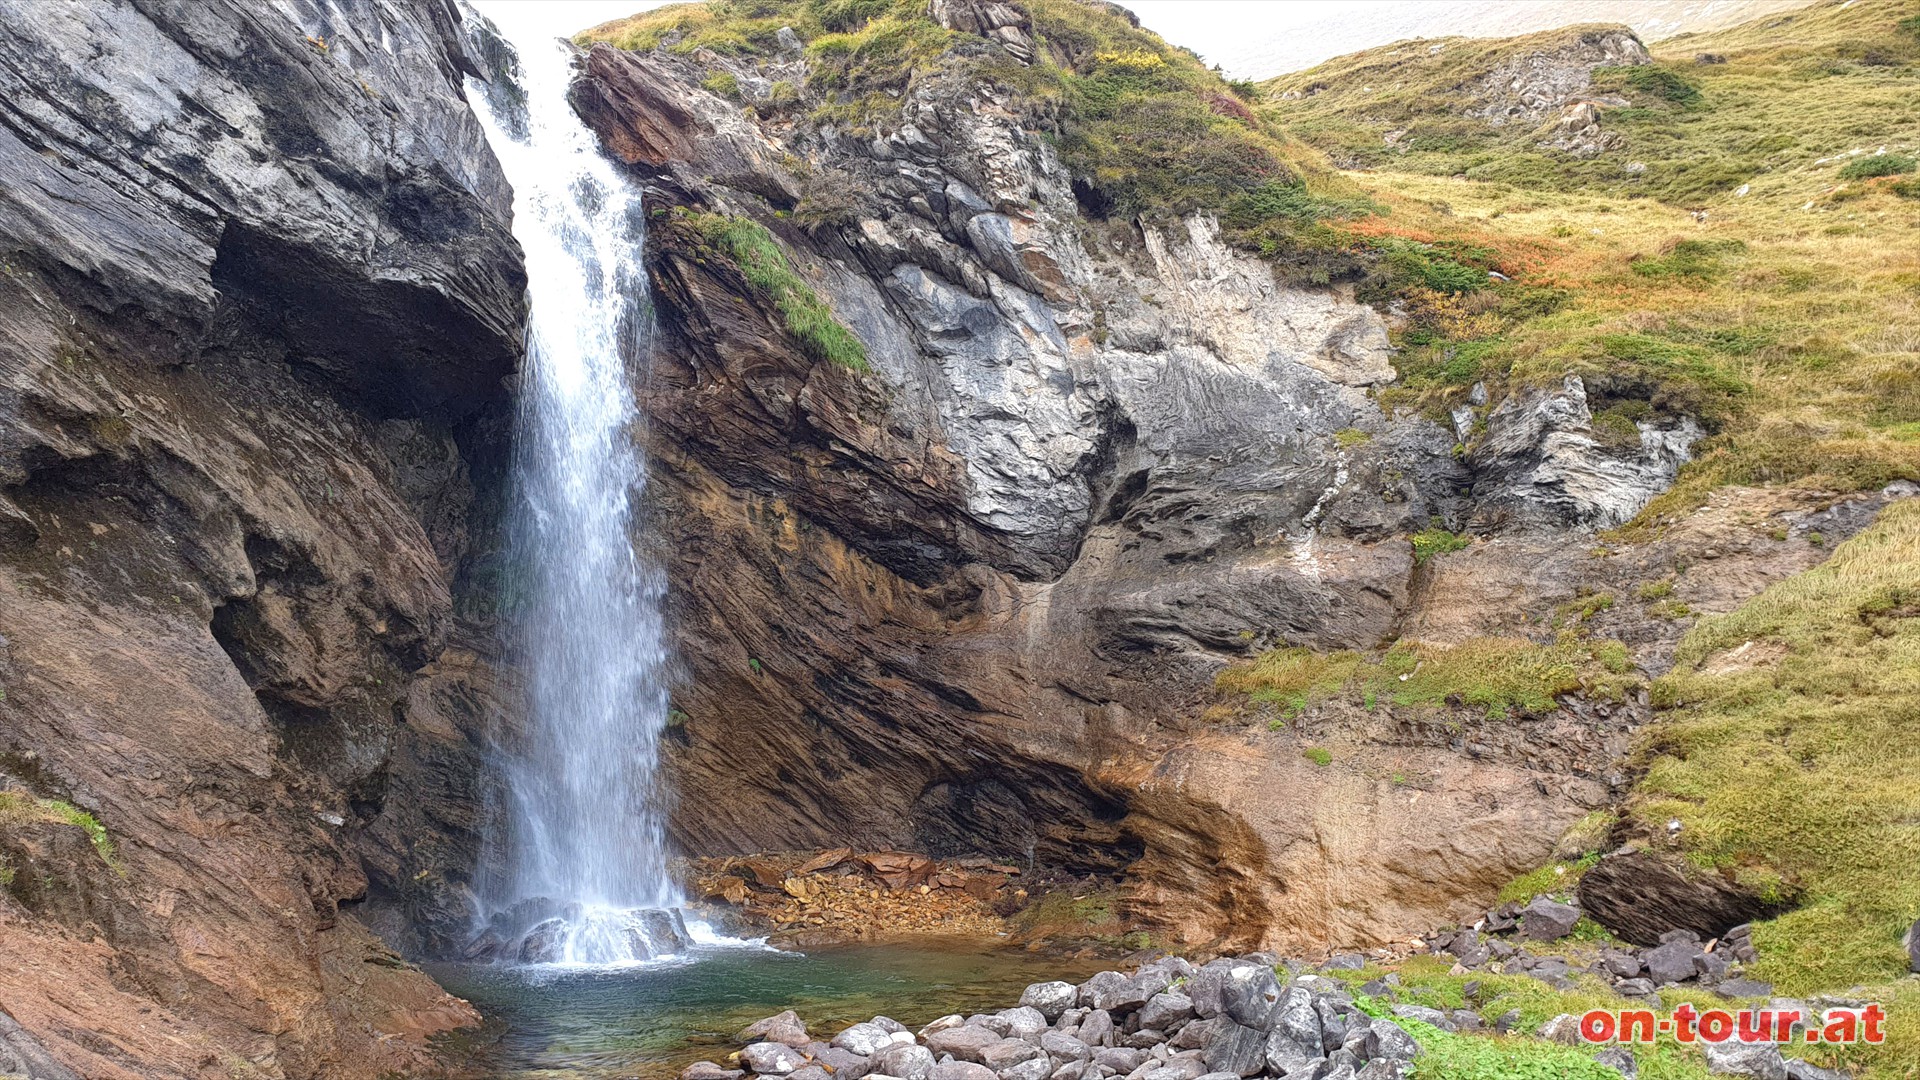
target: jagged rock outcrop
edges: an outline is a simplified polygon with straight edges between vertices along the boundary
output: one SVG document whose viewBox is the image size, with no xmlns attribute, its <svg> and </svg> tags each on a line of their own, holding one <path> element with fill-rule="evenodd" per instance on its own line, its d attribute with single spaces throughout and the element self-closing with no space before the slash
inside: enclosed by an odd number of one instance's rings
<svg viewBox="0 0 1920 1080">
<path fill-rule="evenodd" d="M 474 564 L 476 507 L 496 485 L 525 281 L 508 227 L 509 193 L 461 90 L 469 59 L 454 6 L 441 0 L 170 4 L 127 0 L 87 5 L 0 4 L 0 327 L 0 784 L 14 800 L 58 800 L 94 816 L 113 846 L 110 862 L 79 827 L 50 820 L 8 825 L 0 844 L 11 885 L 0 897 L 0 1002 L 50 1060 L 84 1077 L 360 1077 L 425 1067 L 428 1035 L 475 1021 L 473 1010 L 397 959 L 353 913 L 370 896 L 389 912 L 455 910 L 474 857 L 471 820 L 422 820 L 426 801 L 386 799 L 396 784 L 425 797 L 478 774 L 469 739 L 491 690 L 480 631 L 455 615 L 454 598 Z"/>
<path fill-rule="evenodd" d="M 1555 32 L 1553 41 L 1539 48 L 1513 51 L 1469 89 L 1478 102 L 1468 113 L 1498 125 L 1510 122 L 1539 123 L 1551 112 L 1578 101 L 1590 85 L 1594 68 L 1642 65 L 1652 62 L 1647 49 L 1632 30 L 1624 26 L 1590 26 Z"/>
<path fill-rule="evenodd" d="M 1621 521 L 1670 479 L 1680 454 L 1599 444 L 1581 393 L 1493 404 L 1483 456 L 1455 454 L 1460 435 L 1414 414 L 1385 415 L 1368 390 L 1393 378 L 1382 319 L 1338 290 L 1283 286 L 1268 266 L 1223 244 L 1214 221 L 1098 222 L 1082 217 L 1068 173 L 1014 96 L 952 64 L 914 79 L 894 120 L 857 135 L 768 106 L 758 117 L 701 85 L 722 70 L 746 98 L 804 82 L 806 58 L 793 48 L 750 58 L 626 52 L 601 44 L 585 53 L 572 99 L 609 148 L 656 189 L 649 254 L 660 324 L 646 394 L 656 524 L 685 671 L 669 753 L 679 840 L 698 853 L 856 845 L 956 853 L 979 849 L 1127 876 L 1137 910 L 1189 943 L 1308 946 L 1382 940 L 1458 915 L 1547 854 L 1562 829 L 1608 799 L 1609 771 L 1637 711 L 1564 717 L 1508 731 L 1456 712 L 1463 734 L 1389 715 L 1340 717 L 1335 734 L 1356 748 L 1352 766 L 1330 771 L 1299 758 L 1300 733 L 1195 726 L 1221 664 L 1273 643 L 1372 648 L 1397 638 L 1428 596 L 1405 535 L 1487 514 L 1519 533 Z M 802 276 L 865 345 L 871 372 L 813 359 L 784 331 L 780 314 L 678 208 L 756 218 L 780 239 Z"/>
</svg>

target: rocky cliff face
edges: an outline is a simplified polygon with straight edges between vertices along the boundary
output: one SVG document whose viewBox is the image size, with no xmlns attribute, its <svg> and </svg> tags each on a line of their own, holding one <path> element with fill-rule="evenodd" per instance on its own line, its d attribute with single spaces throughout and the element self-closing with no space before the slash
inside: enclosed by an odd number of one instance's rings
<svg viewBox="0 0 1920 1080">
<path fill-rule="evenodd" d="M 442 0 L 174 4 L 125 1 L 82 5 L 5 4 L 0 56 L 0 642 L 0 789 L 10 814 L 0 842 L 0 1004 L 26 1031 L 8 1044 L 30 1076 L 367 1076 L 421 1066 L 427 1035 L 473 1021 L 471 1009 L 395 958 L 352 913 L 370 895 L 390 914 L 417 902 L 457 919 L 459 885 L 472 861 L 474 752 L 453 721 L 475 728 L 489 684 L 478 633 L 453 602 L 474 562 L 474 497 L 498 470 L 525 283 L 507 226 L 509 194 L 460 89 L 467 58 L 453 7 Z M 455 798 L 388 803 L 392 785 Z M 97 820 L 104 843 L 96 847 L 72 820 Z"/>
<path fill-rule="evenodd" d="M 1405 537 L 1436 522 L 1542 538 L 1508 550 L 1516 565 L 1566 547 L 1579 529 L 1624 521 L 1670 481 L 1694 432 L 1684 420 L 1645 424 L 1638 446 L 1597 439 L 1581 382 L 1469 409 L 1460 432 L 1379 406 L 1369 391 L 1394 377 L 1382 318 L 1340 289 L 1288 287 L 1263 263 L 1225 245 L 1212 218 L 1107 222 L 1084 212 L 1045 126 L 1015 93 L 956 62 L 915 75 L 893 120 L 856 133 L 779 107 L 777 87 L 806 84 L 808 57 L 788 39 L 776 55 L 742 59 L 671 47 L 636 53 L 596 44 L 582 59 L 574 103 L 613 151 L 658 191 L 649 251 L 661 325 L 648 389 L 660 549 L 670 565 L 684 673 L 672 762 L 681 842 L 698 853 L 859 844 L 955 853 L 974 849 L 1126 877 L 1138 913 L 1188 944 L 1315 946 L 1383 940 L 1435 925 L 1546 856 L 1560 830 L 1607 800 L 1610 768 L 1639 709 L 1565 712 L 1515 727 L 1458 710 L 1440 718 L 1365 714 L 1337 724 L 1365 766 L 1332 774 L 1299 757 L 1302 733 L 1197 724 L 1221 665 L 1276 643 L 1371 649 L 1398 638 L 1449 604 Z M 712 214 L 755 219 L 773 231 L 802 276 L 864 344 L 871 371 L 820 360 L 784 328 L 781 313 L 712 239 Z M 935 5 L 934 15 L 990 44 L 1031 30 L 1010 5 Z M 1588 573 L 1582 568 L 1512 606 L 1512 623 L 1543 622 Z M 1487 433 L 1465 457 L 1454 449 L 1478 421 Z M 731 86 L 748 108 L 702 87 Z"/>
</svg>

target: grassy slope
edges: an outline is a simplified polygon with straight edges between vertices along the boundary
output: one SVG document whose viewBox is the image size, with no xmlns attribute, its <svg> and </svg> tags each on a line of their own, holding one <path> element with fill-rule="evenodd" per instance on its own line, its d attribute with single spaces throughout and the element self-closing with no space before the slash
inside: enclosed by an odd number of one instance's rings
<svg viewBox="0 0 1920 1080">
<path fill-rule="evenodd" d="M 1402 291 L 1413 323 L 1401 333 L 1403 381 L 1388 400 L 1430 406 L 1456 403 L 1474 382 L 1550 381 L 1577 371 L 1597 394 L 1602 430 L 1631 438 L 1631 421 L 1651 413 L 1683 411 L 1706 417 L 1715 433 L 1674 492 L 1654 506 L 1643 522 L 1691 503 L 1719 484 L 1790 481 L 1848 490 L 1920 474 L 1920 197 L 1911 176 L 1842 180 L 1842 168 L 1884 145 L 1897 157 L 1920 142 L 1920 3 L 1864 0 L 1659 44 L 1653 67 L 1601 73 L 1597 89 L 1620 89 L 1636 106 L 1606 113 L 1602 127 L 1623 134 L 1627 145 L 1586 162 L 1536 148 L 1536 135 L 1459 116 L 1457 90 L 1490 67 L 1500 50 L 1484 43 L 1452 42 L 1436 54 L 1418 46 L 1378 49 L 1266 85 L 1271 93 L 1322 83 L 1330 88 L 1305 99 L 1272 101 L 1263 111 L 1311 142 L 1376 165 L 1376 171 L 1353 174 L 1389 212 L 1348 226 L 1355 233 L 1433 241 L 1486 253 L 1476 261 L 1513 274 L 1514 284 L 1469 291 Z M 1415 150 L 1388 151 L 1380 132 L 1402 127 Z M 1724 56 L 1726 63 L 1696 64 L 1702 51 Z"/>
<path fill-rule="evenodd" d="M 1268 84 L 1275 93 L 1323 82 L 1329 90 L 1265 107 L 1303 139 L 1373 170 L 1354 174 L 1388 213 L 1349 226 L 1357 231 L 1474 246 L 1517 281 L 1492 289 L 1407 295 L 1412 322 L 1401 334 L 1403 383 L 1389 398 L 1416 405 L 1454 404 L 1475 380 L 1516 383 L 1581 372 L 1599 392 L 1602 426 L 1668 408 L 1705 414 L 1718 429 L 1679 483 L 1628 531 L 1651 529 L 1721 484 L 1775 481 L 1846 490 L 1920 475 L 1920 192 L 1901 160 L 1920 142 L 1920 4 L 1864 0 L 1656 45 L 1657 75 L 1604 72 L 1596 85 L 1642 104 L 1602 120 L 1627 146 L 1586 162 L 1539 151 L 1533 132 L 1493 130 L 1434 103 L 1489 64 L 1499 48 L 1471 43 L 1378 49 Z M 1756 929 L 1763 959 L 1757 974 L 1791 993 L 1848 992 L 1888 1002 L 1893 1038 L 1883 1047 L 1804 1053 L 1873 1078 L 1920 1076 L 1920 989 L 1905 973 L 1901 935 L 1920 907 L 1920 506 L 1903 504 L 1812 572 L 1777 585 L 1732 614 L 1704 620 L 1683 641 L 1675 671 L 1654 686 L 1664 711 L 1641 751 L 1647 774 L 1625 811 L 1639 833 L 1663 838 L 1670 818 L 1683 822 L 1675 847 L 1698 863 L 1799 892 L 1799 908 Z M 1587 1003 L 1522 980 L 1485 980 L 1503 996 L 1478 1003 L 1490 1017 L 1516 1001 L 1530 1020 Z M 1784 660 L 1716 675 L 1709 661 L 1750 640 L 1784 649 Z M 1457 1000 L 1464 980 L 1414 964 L 1401 976 L 1435 1004 Z M 1300 661 L 1278 655 L 1223 680 L 1225 689 L 1251 691 L 1267 670 L 1290 684 Z M 1671 1053 L 1641 1075 L 1680 1075 L 1698 1067 Z M 1504 1075 L 1472 1067 L 1434 1064 L 1433 1076 Z M 1381 133 L 1404 127 L 1404 153 L 1387 150 Z M 1725 56 L 1725 64 L 1695 64 L 1702 51 Z M 1856 164 L 1885 147 L 1896 160 Z"/>
</svg>

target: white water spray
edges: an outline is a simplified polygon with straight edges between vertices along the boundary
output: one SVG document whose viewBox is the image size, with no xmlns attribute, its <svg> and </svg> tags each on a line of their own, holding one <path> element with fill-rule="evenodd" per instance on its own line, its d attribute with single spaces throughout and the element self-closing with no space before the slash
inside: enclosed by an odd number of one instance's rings
<svg viewBox="0 0 1920 1080">
<path fill-rule="evenodd" d="M 658 742 L 669 708 L 661 611 L 665 579 L 634 552 L 634 505 L 646 481 L 630 367 L 643 358 L 646 326 L 641 193 L 609 161 L 566 101 L 572 56 L 550 32 L 504 27 L 518 54 L 518 86 L 468 83 L 492 148 L 514 189 L 513 230 L 526 256 L 529 314 L 515 450 L 514 580 L 507 605 L 514 649 L 527 676 L 526 739 L 506 753 L 507 829 L 500 851 L 505 876 L 484 886 L 507 957 L 531 962 L 624 963 L 685 950 L 689 935 L 676 910 L 682 899 L 667 871 L 662 802 L 657 786 Z"/>
</svg>

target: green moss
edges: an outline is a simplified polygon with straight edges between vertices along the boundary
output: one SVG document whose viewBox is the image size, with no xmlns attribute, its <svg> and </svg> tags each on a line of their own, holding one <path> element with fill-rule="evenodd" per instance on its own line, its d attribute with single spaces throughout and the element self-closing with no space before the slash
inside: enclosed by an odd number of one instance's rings
<svg viewBox="0 0 1920 1080">
<path fill-rule="evenodd" d="M 740 94 L 738 79 L 733 73 L 723 71 L 710 74 L 702 83 L 703 88 L 719 96 L 738 101 Z"/>
<path fill-rule="evenodd" d="M 1571 862 L 1554 862 L 1516 878 L 1501 890 L 1498 897 L 1501 902 L 1525 902 L 1539 895 L 1545 895 L 1564 900 L 1571 895 L 1581 876 L 1598 861 L 1598 855 L 1590 855 Z"/>
<path fill-rule="evenodd" d="M 859 371 L 871 370 L 864 346 L 834 315 L 803 278 L 794 271 L 778 240 L 763 226 L 749 219 L 702 213 L 687 214 L 705 238 L 738 266 L 747 280 L 774 303 L 790 336 L 815 360 L 835 363 Z"/>
<path fill-rule="evenodd" d="M 1556 610 L 1556 623 L 1561 624 L 1582 622 L 1593 618 L 1599 614 L 1612 609 L 1615 601 L 1611 593 L 1584 591 L 1572 600 L 1560 604 Z"/>
<path fill-rule="evenodd" d="M 1575 693 L 1618 700 L 1632 682 L 1627 652 L 1618 642 L 1571 640 L 1548 646 L 1516 639 L 1480 638 L 1450 646 L 1398 645 L 1372 658 L 1347 650 L 1323 653 L 1296 646 L 1271 650 L 1249 663 L 1232 666 L 1216 676 L 1216 688 L 1224 694 L 1242 696 L 1249 705 L 1274 705 L 1289 719 L 1320 702 L 1336 698 L 1376 702 L 1383 699 L 1402 707 L 1435 707 L 1451 704 L 1480 710 L 1490 717 L 1544 714 L 1558 708 L 1558 696 Z"/>
<path fill-rule="evenodd" d="M 1357 428 L 1344 428 L 1334 434 L 1335 444 L 1344 449 L 1349 449 L 1363 445 L 1371 441 L 1372 434 Z"/>
<path fill-rule="evenodd" d="M 1324 767 L 1331 765 L 1332 759 L 1331 751 L 1318 747 L 1311 747 L 1302 751 L 1302 757 L 1316 765 Z"/>
</svg>

